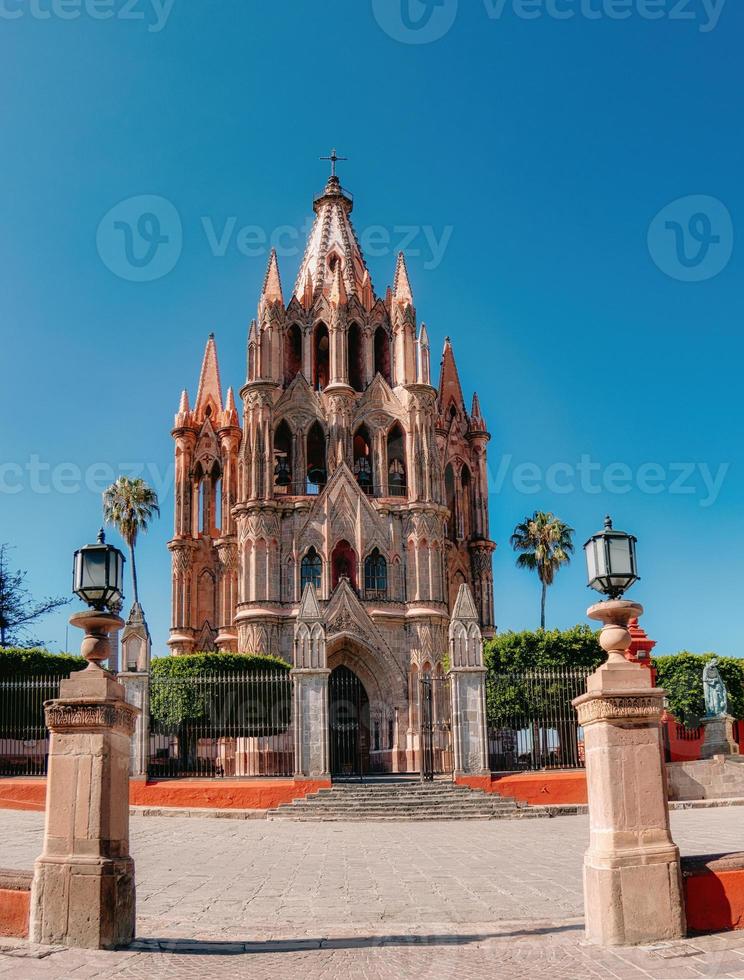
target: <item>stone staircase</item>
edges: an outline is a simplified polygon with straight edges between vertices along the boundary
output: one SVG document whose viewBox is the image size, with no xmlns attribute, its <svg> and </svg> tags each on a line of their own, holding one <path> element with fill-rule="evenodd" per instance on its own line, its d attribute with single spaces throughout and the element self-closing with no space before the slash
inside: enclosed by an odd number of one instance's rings
<svg viewBox="0 0 744 980">
<path fill-rule="evenodd" d="M 443 779 L 423 784 L 416 780 L 349 782 L 336 783 L 331 787 L 268 811 L 267 818 L 300 821 L 344 821 L 471 820 L 483 820 L 525 818 L 551 815 L 548 809 L 521 804 L 514 800 L 453 784 L 450 780 Z"/>
</svg>

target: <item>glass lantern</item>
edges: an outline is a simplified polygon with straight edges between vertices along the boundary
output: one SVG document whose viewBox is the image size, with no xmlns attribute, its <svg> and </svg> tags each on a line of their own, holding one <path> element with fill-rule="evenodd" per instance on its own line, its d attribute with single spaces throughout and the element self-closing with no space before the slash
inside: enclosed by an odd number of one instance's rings
<svg viewBox="0 0 744 980">
<path fill-rule="evenodd" d="M 125 558 L 119 549 L 105 543 L 105 533 L 101 530 L 96 544 L 87 545 L 74 553 L 73 580 L 73 592 L 90 607 L 98 611 L 103 611 L 111 604 L 123 598 L 123 578 Z"/>
<path fill-rule="evenodd" d="M 604 529 L 591 537 L 584 547 L 587 562 L 588 586 L 612 599 L 618 599 L 638 580 L 636 558 L 636 547 L 637 539 L 632 535 L 614 529 L 611 518 L 607 516 Z"/>
</svg>

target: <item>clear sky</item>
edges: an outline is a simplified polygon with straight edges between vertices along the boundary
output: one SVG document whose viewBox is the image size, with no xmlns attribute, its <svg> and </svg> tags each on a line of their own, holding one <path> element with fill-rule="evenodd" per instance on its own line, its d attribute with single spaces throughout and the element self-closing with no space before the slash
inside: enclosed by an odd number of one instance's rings
<svg viewBox="0 0 744 980">
<path fill-rule="evenodd" d="M 311 203 L 329 171 L 317 158 L 338 146 L 342 181 L 355 195 L 354 218 L 378 293 L 392 280 L 395 251 L 406 246 L 417 309 L 430 331 L 436 363 L 446 334 L 452 337 L 466 399 L 477 389 L 490 430 L 496 616 L 500 629 L 534 628 L 539 622 L 539 587 L 532 576 L 516 569 L 508 538 L 515 524 L 535 508 L 552 509 L 575 528 L 578 548 L 610 511 L 617 525 L 638 535 L 641 581 L 630 594 L 646 604 L 645 625 L 664 653 L 687 649 L 743 655 L 740 596 L 744 559 L 742 520 L 742 257 L 736 238 L 742 213 L 742 10 L 735 0 L 440 0 L 272 0 L 0 0 L 1 263 L 0 532 L 36 593 L 68 593 L 72 550 L 94 537 L 100 523 L 100 488 L 114 472 L 139 472 L 161 490 L 163 515 L 138 548 L 141 592 L 158 655 L 165 651 L 170 603 L 168 540 L 172 527 L 170 430 L 182 386 L 193 396 L 206 337 L 216 333 L 223 382 L 239 388 L 244 379 L 246 329 L 255 310 L 270 243 L 278 244 L 285 291 L 294 280 Z M 548 625 L 567 627 L 583 620 L 589 599 L 580 553 L 549 592 Z M 62 648 L 70 609 L 42 623 L 37 633 L 55 649 Z"/>
</svg>

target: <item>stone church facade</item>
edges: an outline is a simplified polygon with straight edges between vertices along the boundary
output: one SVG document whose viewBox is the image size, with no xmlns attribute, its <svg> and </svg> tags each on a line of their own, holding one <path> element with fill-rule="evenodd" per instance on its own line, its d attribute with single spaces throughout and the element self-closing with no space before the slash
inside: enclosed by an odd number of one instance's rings
<svg viewBox="0 0 744 980">
<path fill-rule="evenodd" d="M 184 390 L 175 420 L 175 533 L 169 545 L 172 557 L 172 623 L 169 645 L 174 656 L 212 649 L 273 654 L 302 670 L 328 672 L 344 667 L 360 680 L 367 698 L 384 715 L 375 732 L 375 745 L 395 770 L 411 765 L 411 733 L 418 680 L 425 671 L 440 677 L 451 645 L 452 615 L 458 595 L 485 637 L 494 632 L 492 554 L 488 523 L 487 432 L 476 395 L 467 411 L 450 341 L 445 341 L 437 387 L 432 382 L 428 329 L 418 319 L 404 256 L 399 254 L 393 284 L 382 298 L 376 294 L 351 222 L 352 199 L 333 174 L 313 204 L 316 217 L 291 295 L 285 296 L 275 252 L 271 254 L 255 321 L 249 327 L 246 379 L 237 405 L 232 388 L 223 393 L 214 336 L 208 340 L 193 408 Z"/>
</svg>

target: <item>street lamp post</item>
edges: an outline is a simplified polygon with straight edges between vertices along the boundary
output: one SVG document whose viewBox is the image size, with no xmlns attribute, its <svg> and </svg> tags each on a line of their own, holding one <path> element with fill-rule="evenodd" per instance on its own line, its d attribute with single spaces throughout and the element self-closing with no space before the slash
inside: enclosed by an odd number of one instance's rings
<svg viewBox="0 0 744 980">
<path fill-rule="evenodd" d="M 109 633 L 124 627 L 124 621 L 117 615 L 111 612 L 111 608 L 120 604 L 123 596 L 123 579 L 125 559 L 120 550 L 105 542 L 105 535 L 102 529 L 98 535 L 97 543 L 88 545 L 75 551 L 73 566 L 73 592 L 88 605 L 89 609 L 73 614 L 70 619 L 70 624 L 84 630 L 85 635 L 81 647 L 81 654 L 89 663 L 89 668 L 99 669 L 110 653 Z"/>
<path fill-rule="evenodd" d="M 603 624 L 599 641 L 608 658 L 587 680 L 587 692 L 573 701 L 584 736 L 591 839 L 584 860 L 585 919 L 587 940 L 605 946 L 627 946 L 681 938 L 686 932 L 679 853 L 671 837 L 665 768 L 661 747 L 660 723 L 665 691 L 655 687 L 651 672 L 624 657 L 633 640 L 627 624 L 643 614 L 643 606 L 622 597 L 637 580 L 636 537 L 614 529 L 608 517 L 603 530 L 590 538 L 585 545 L 589 586 L 608 598 L 591 606 L 586 615 Z"/>
<path fill-rule="evenodd" d="M 36 942 L 106 950 L 130 943 L 134 935 L 135 917 L 134 863 L 129 855 L 129 767 L 131 738 L 139 710 L 126 702 L 124 688 L 101 664 L 109 655 L 109 633 L 125 624 L 110 608 L 121 598 L 124 558 L 116 548 L 106 544 L 102 531 L 96 543 L 77 550 L 74 561 L 73 590 L 90 608 L 74 614 L 69 622 L 85 631 L 81 651 L 89 666 L 61 682 L 58 699 L 45 702 L 45 718 L 50 737 L 43 852 L 35 861 L 30 920 L 30 938 Z"/>
</svg>

